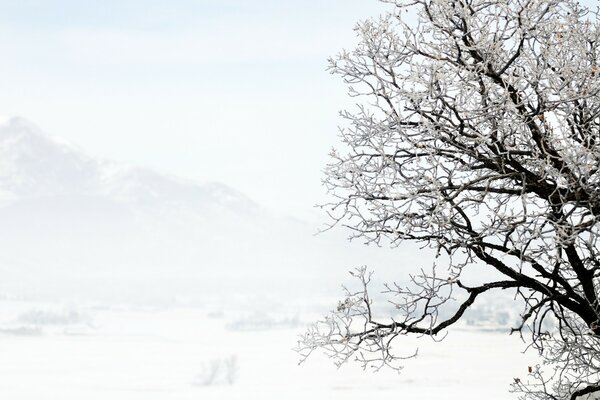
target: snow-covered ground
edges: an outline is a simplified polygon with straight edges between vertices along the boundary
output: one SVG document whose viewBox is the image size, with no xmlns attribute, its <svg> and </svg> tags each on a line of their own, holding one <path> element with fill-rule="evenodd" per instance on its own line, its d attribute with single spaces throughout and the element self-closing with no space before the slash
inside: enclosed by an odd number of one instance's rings
<svg viewBox="0 0 600 400">
<path fill-rule="evenodd" d="M 508 386 L 514 377 L 526 375 L 527 366 L 535 362 L 534 355 L 520 353 L 524 346 L 519 340 L 504 333 L 476 331 L 471 328 L 454 329 L 442 343 L 407 338 L 405 342 L 407 352 L 419 347 L 419 357 L 406 361 L 406 368 L 399 374 L 390 370 L 371 373 L 351 364 L 337 369 L 323 356 L 317 354 L 298 366 L 298 355 L 292 350 L 305 321 L 310 321 L 314 316 L 251 314 L 242 311 L 230 312 L 210 307 L 177 307 L 159 308 L 86 306 L 76 309 L 65 305 L 6 300 L 2 302 L 0 345 L 0 398 L 17 400 L 70 399 L 150 400 L 157 399 L 363 399 L 367 396 L 432 399 L 509 399 Z M 257 321 L 254 325 L 240 323 L 253 319 Z"/>
</svg>

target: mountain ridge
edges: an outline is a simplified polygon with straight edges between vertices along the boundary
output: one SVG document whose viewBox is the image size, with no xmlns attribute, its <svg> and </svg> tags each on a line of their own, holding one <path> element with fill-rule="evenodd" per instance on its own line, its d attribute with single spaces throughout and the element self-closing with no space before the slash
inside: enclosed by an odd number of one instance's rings
<svg viewBox="0 0 600 400">
<path fill-rule="evenodd" d="M 223 183 L 217 182 L 210 182 L 202 184 L 180 178 L 148 168 L 119 163 L 109 160 L 93 158 L 75 146 L 63 140 L 46 135 L 35 125 L 20 117 L 0 118 L 0 201 L 7 202 L 33 197 L 45 197 L 71 195 L 94 195 L 106 197 L 124 204 L 136 207 L 152 206 L 158 203 L 167 204 L 171 207 L 185 207 L 199 211 L 208 206 L 217 207 L 238 213 L 243 212 L 259 214 L 265 210 L 244 194 Z"/>
<path fill-rule="evenodd" d="M 4 249 L 0 253 L 0 292 L 23 292 L 33 297 L 46 293 L 50 296 L 114 296 L 124 302 L 149 295 L 173 299 L 184 291 L 191 296 L 210 291 L 225 296 L 228 290 L 250 294 L 279 292 L 283 296 L 303 290 L 310 292 L 326 287 L 336 288 L 348 269 L 368 263 L 380 264 L 388 252 L 347 244 L 345 234 L 314 236 L 317 227 L 299 219 L 277 216 L 237 190 L 218 182 L 199 184 L 141 167 L 130 166 L 91 157 L 73 145 L 46 135 L 36 126 L 21 118 L 0 119 L 0 241 Z"/>
</svg>

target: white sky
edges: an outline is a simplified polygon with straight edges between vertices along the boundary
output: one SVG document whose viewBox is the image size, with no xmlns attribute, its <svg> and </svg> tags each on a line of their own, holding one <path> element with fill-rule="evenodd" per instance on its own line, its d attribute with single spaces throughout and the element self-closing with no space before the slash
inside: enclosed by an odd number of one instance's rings
<svg viewBox="0 0 600 400">
<path fill-rule="evenodd" d="M 271 209 L 290 214 L 306 215 L 325 193 L 320 181 L 329 150 L 337 141 L 338 112 L 346 101 L 344 85 L 325 71 L 327 57 L 355 43 L 353 27 L 357 20 L 378 14 L 385 6 L 374 0 L 277 1 L 273 0 L 102 0 L 30 0 L 8 1 L 0 1 L 0 114 L 19 115 L 37 124 L 48 133 L 66 138 L 92 155 L 137 164 L 199 181 L 221 181 L 240 190 Z"/>
<path fill-rule="evenodd" d="M 378 14 L 387 7 L 376 0 L 316 0 L 294 1 L 261 0 L 0 0 L 0 114 L 24 116 L 52 135 L 64 137 L 93 155 L 141 165 L 199 181 L 221 181 L 242 191 L 269 208 L 290 214 L 305 215 L 325 196 L 320 181 L 330 148 L 337 143 L 338 112 L 348 102 L 343 84 L 325 71 L 327 57 L 344 48 L 352 48 L 355 41 L 353 26 L 357 20 Z M 584 4 L 595 6 L 597 0 L 585 0 Z"/>
</svg>

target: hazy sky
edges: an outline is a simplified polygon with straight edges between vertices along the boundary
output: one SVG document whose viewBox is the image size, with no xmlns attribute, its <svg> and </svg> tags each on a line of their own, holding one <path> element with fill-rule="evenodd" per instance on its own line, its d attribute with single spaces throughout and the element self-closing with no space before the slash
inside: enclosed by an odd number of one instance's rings
<svg viewBox="0 0 600 400">
<path fill-rule="evenodd" d="M 348 103 L 345 88 L 338 79 L 325 72 L 326 58 L 344 47 L 352 48 L 355 41 L 353 26 L 357 20 L 378 14 L 387 7 L 376 0 L 308 0 L 302 1 L 246 0 L 0 0 L 0 114 L 24 116 L 52 135 L 61 136 L 78 145 L 92 155 L 138 164 L 199 181 L 221 181 L 239 189 L 266 206 L 287 213 L 305 215 L 325 194 L 320 182 L 329 150 L 337 141 L 338 110 Z M 595 5 L 595 0 L 588 0 L 583 3 Z"/>
<path fill-rule="evenodd" d="M 322 197 L 321 174 L 330 148 L 337 140 L 338 111 L 346 100 L 344 86 L 326 71 L 326 58 L 344 47 L 351 48 L 356 39 L 352 28 L 357 20 L 378 14 L 385 6 L 374 0 L 283 1 L 211 0 L 113 0 L 93 1 L 71 0 L 0 1 L 0 114 L 19 115 L 37 124 L 48 133 L 66 138 L 92 155 L 141 165 L 199 181 L 221 181 L 237 188 L 267 206 L 283 212 L 305 214 Z"/>
</svg>

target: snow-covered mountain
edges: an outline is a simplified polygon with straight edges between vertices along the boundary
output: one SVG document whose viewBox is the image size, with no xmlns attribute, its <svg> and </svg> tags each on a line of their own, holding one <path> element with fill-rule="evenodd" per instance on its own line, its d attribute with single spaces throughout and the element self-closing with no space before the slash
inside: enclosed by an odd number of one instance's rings
<svg viewBox="0 0 600 400">
<path fill-rule="evenodd" d="M 74 146 L 43 134 L 36 126 L 21 118 L 12 117 L 0 122 L 0 188 L 3 200 L 70 195 L 103 196 L 131 206 L 150 207 L 184 207 L 190 211 L 216 208 L 222 211 L 246 214 L 255 214 L 260 212 L 258 205 L 244 195 L 221 183 L 198 184 L 184 181 L 172 176 L 168 176 L 149 169 L 122 165 L 113 162 L 91 158 Z"/>
<path fill-rule="evenodd" d="M 46 135 L 35 126 L 22 118 L 0 119 L 0 290 L 19 290 L 30 295 L 49 293 L 113 293 L 115 297 L 144 295 L 169 297 L 179 293 L 201 291 L 267 293 L 279 291 L 286 295 L 302 287 L 315 290 L 321 287 L 336 288 L 348 269 L 368 262 L 376 268 L 379 260 L 390 258 L 383 249 L 357 250 L 363 246 L 348 247 L 344 235 L 314 237 L 317 227 L 292 218 L 276 217 L 242 193 L 222 183 L 198 184 L 147 169 L 94 158 L 72 145 Z"/>
<path fill-rule="evenodd" d="M 236 268 L 242 263 L 249 265 L 255 264 L 249 253 L 261 239 L 269 240 L 269 228 L 277 220 L 245 195 L 222 183 L 197 184 L 151 170 L 92 158 L 74 146 L 44 134 L 35 126 L 22 118 L 9 118 L 0 121 L 0 241 L 5 247 L 0 253 L 0 269 L 5 281 L 20 281 L 24 278 L 57 281 L 75 280 L 100 276 L 127 279 L 133 277 L 214 275 L 221 267 Z M 240 242 L 240 234 L 246 238 Z"/>
</svg>

